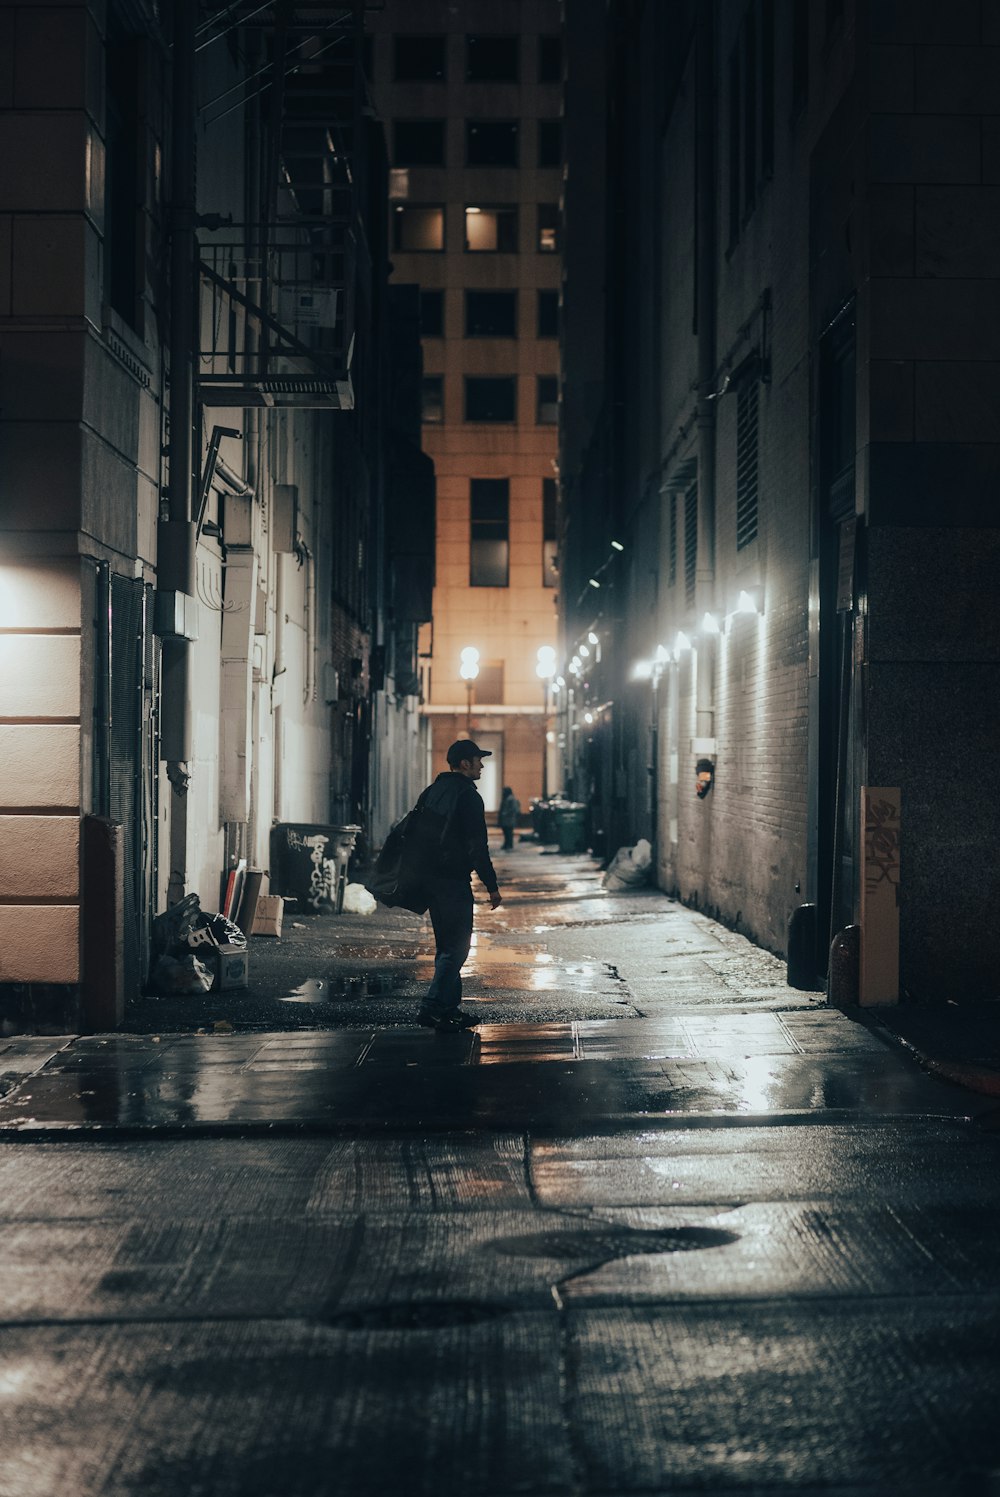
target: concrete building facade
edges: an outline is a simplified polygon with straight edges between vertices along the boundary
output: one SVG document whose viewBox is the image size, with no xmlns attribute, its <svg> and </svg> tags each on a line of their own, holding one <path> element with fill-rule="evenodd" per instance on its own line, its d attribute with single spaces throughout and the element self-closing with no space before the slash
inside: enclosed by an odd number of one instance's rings
<svg viewBox="0 0 1000 1497">
<path fill-rule="evenodd" d="M 556 646 L 556 478 L 562 150 L 560 10 L 555 0 L 525 6 L 517 0 L 415 0 L 372 14 L 371 85 L 390 140 L 390 209 L 393 279 L 420 285 L 424 360 L 424 445 L 437 474 L 437 535 L 433 625 L 424 636 L 425 714 L 431 726 L 434 766 L 441 767 L 448 743 L 469 734 L 494 753 L 480 786 L 489 810 L 496 810 L 503 783 L 511 783 L 523 804 L 542 790 L 545 754 L 553 764 L 542 683 L 536 673 L 539 648 Z M 476 678 L 461 676 L 463 650 L 475 651 Z"/>
<path fill-rule="evenodd" d="M 997 736 L 997 518 L 988 495 L 1000 475 L 1000 419 L 990 397 L 997 356 L 988 309 L 996 287 L 995 167 L 989 97 L 1000 41 L 992 6 L 750 0 L 739 4 L 568 7 L 566 341 L 584 339 L 582 304 L 606 287 L 603 348 L 568 359 L 561 458 L 565 533 L 563 607 L 567 664 L 591 629 L 603 637 L 601 662 L 583 662 L 562 716 L 569 774 L 592 802 L 609 851 L 644 834 L 654 843 L 658 883 L 737 926 L 814 975 L 826 973 L 831 936 L 860 926 L 862 997 L 996 995 L 989 926 L 996 890 L 992 856 L 1000 805 L 992 786 L 977 796 L 973 818 L 957 765 L 991 761 Z M 577 174 L 578 142 L 602 130 L 605 172 Z M 863 964 L 898 945 L 899 967 L 878 984 Z M 626 546 L 591 598 L 586 579 L 607 563 L 612 531 Z M 607 41 L 596 65 L 584 37 L 596 24 Z M 876 918 L 873 902 L 888 888 L 889 919 Z"/>
<path fill-rule="evenodd" d="M 190 891 L 217 910 L 226 873 L 241 860 L 267 871 L 275 822 L 357 823 L 371 840 L 407 809 L 418 777 L 387 773 L 385 764 L 418 759 L 416 631 L 430 616 L 434 480 L 415 429 L 419 355 L 414 316 L 387 299 L 385 146 L 364 95 L 362 5 L 301 5 L 283 18 L 250 4 L 218 9 L 84 1 L 60 7 L 0 6 L 0 838 L 0 1017 L 113 1026 L 146 974 L 152 916 Z M 385 519 L 393 503 L 416 523 L 394 544 Z M 390 401 L 391 371 L 410 364 L 410 378 Z"/>
</svg>

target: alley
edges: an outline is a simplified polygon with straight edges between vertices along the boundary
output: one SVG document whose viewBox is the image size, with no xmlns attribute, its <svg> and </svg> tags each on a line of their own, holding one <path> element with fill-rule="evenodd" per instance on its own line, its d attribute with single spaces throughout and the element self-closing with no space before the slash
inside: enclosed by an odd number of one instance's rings
<svg viewBox="0 0 1000 1497">
<path fill-rule="evenodd" d="M 406 984 L 365 999 L 331 996 L 354 1019 L 311 1029 L 196 1032 L 8 1040 L 0 1057 L 0 1272 L 3 1284 L 3 1497 L 115 1494 L 215 1497 L 374 1493 L 835 1493 L 992 1492 L 996 1463 L 998 1157 L 986 1100 L 929 1078 L 888 1035 L 779 985 L 780 964 L 739 937 L 650 890 L 622 900 L 602 893 L 592 860 L 550 858 L 521 847 L 504 869 L 510 896 L 492 927 L 483 913 L 465 1001 L 485 1014 L 477 1035 L 442 1037 L 415 1028 Z M 342 929 L 343 954 L 312 975 L 329 981 L 337 961 L 358 970 L 376 949 L 405 953 L 414 994 L 427 970 L 421 922 L 393 924 Z M 314 925 L 298 943 L 315 951 L 330 937 Z"/>
</svg>

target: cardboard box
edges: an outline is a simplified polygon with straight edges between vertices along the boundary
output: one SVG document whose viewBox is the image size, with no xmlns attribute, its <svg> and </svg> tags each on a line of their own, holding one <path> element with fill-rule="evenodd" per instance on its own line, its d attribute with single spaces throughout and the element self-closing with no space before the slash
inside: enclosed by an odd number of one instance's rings
<svg viewBox="0 0 1000 1497">
<path fill-rule="evenodd" d="M 216 950 L 216 975 L 212 991 L 220 991 L 246 988 L 248 984 L 248 952 L 246 948 L 227 944 L 222 944 Z"/>
<path fill-rule="evenodd" d="M 271 895 L 260 895 L 257 900 L 255 916 L 251 932 L 252 935 L 272 936 L 281 938 L 284 900 L 281 896 Z"/>
</svg>

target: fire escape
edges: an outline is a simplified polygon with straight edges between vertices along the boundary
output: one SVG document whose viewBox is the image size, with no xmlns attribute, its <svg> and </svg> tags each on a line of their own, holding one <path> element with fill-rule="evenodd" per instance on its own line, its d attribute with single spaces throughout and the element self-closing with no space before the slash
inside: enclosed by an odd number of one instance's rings
<svg viewBox="0 0 1000 1497">
<path fill-rule="evenodd" d="M 199 399 L 204 406 L 352 409 L 352 371 L 356 235 L 357 152 L 363 148 L 363 0 L 339 4 L 293 0 L 238 0 L 202 23 L 202 45 L 234 30 L 247 68 L 239 83 L 216 105 L 215 119 L 230 107 L 232 99 L 255 104 L 259 121 L 259 214 L 247 225 L 201 223 L 199 252 L 200 324 L 198 371 Z M 224 236 L 243 227 L 239 238 Z"/>
</svg>

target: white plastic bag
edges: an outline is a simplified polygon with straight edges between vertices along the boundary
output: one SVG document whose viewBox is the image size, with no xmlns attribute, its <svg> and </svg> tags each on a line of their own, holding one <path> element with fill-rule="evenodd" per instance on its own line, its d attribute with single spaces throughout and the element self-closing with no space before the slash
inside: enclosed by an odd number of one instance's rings
<svg viewBox="0 0 1000 1497">
<path fill-rule="evenodd" d="M 640 839 L 633 848 L 623 847 L 618 850 L 604 874 L 601 885 L 609 892 L 617 892 L 638 887 L 646 883 L 650 875 L 652 856 L 651 844 L 645 839 Z"/>
<path fill-rule="evenodd" d="M 343 911 L 363 915 L 370 915 L 377 909 L 377 901 L 361 883 L 349 883 L 346 887 L 343 899 Z"/>
</svg>

